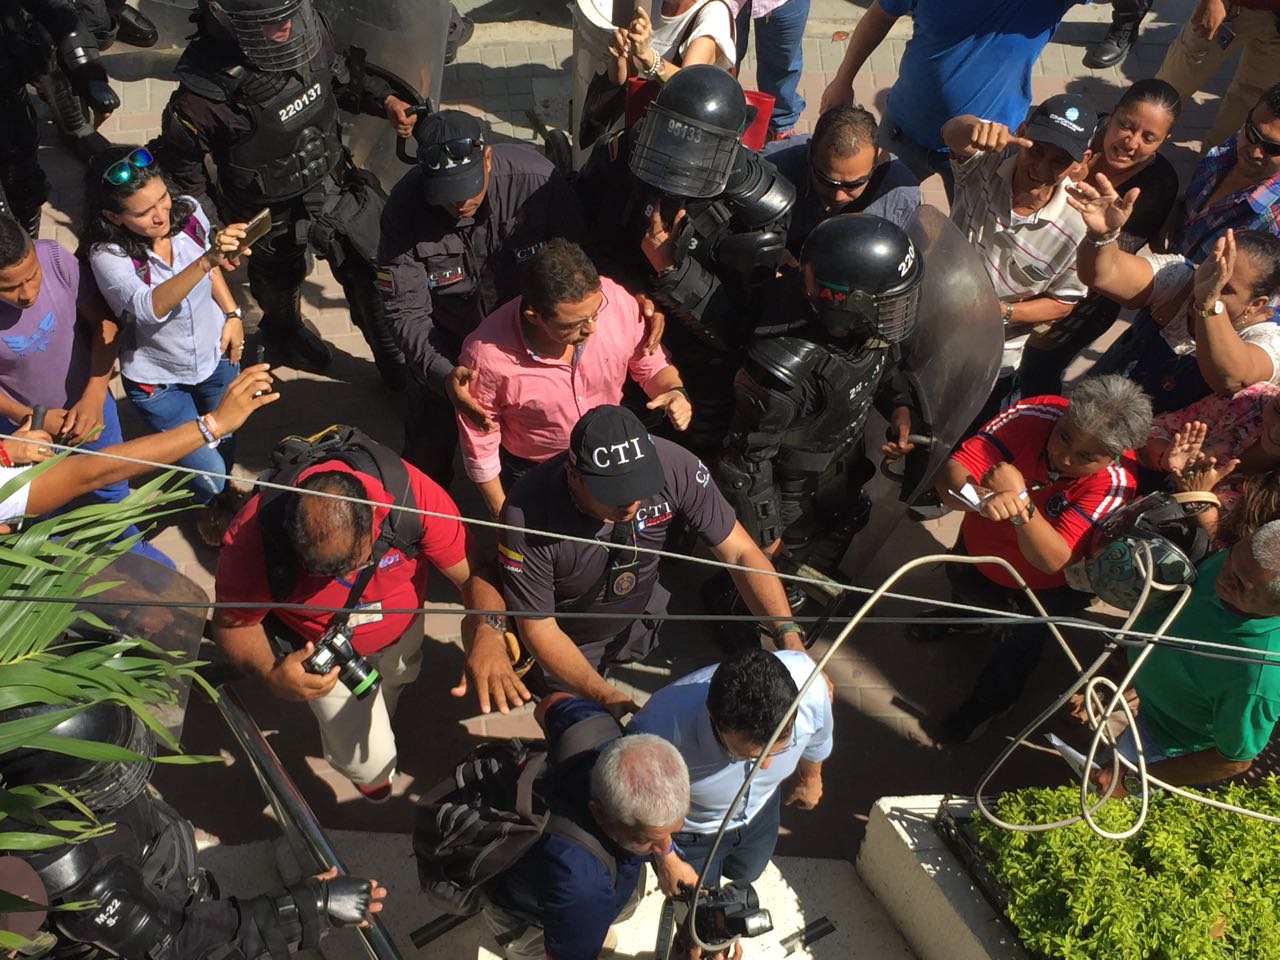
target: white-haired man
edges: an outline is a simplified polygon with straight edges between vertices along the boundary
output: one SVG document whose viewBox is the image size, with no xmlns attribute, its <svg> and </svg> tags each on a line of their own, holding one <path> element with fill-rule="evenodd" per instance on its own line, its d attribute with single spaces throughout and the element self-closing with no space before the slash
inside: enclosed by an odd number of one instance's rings
<svg viewBox="0 0 1280 960">
<path fill-rule="evenodd" d="M 1172 785 L 1207 784 L 1243 773 L 1267 744 L 1280 714 L 1280 668 L 1257 663 L 1202 656 L 1187 648 L 1164 645 L 1153 651 L 1134 679 L 1140 702 L 1137 720 L 1149 774 Z M 1215 553 L 1200 563 L 1192 595 L 1165 634 L 1226 644 L 1239 648 L 1239 656 L 1257 661 L 1262 656 L 1280 654 L 1280 520 L 1273 520 L 1227 549 Z M 1154 611 L 1137 619 L 1135 630 L 1153 632 L 1167 611 Z M 1136 760 L 1132 731 L 1126 731 L 1118 745 L 1121 753 Z M 1133 774 L 1126 774 L 1113 795 L 1122 796 L 1137 789 Z M 1094 778 L 1104 790 L 1112 778 L 1112 769 L 1108 764 Z M 1130 647 L 1131 659 L 1142 648 Z"/>
<path fill-rule="evenodd" d="M 483 915 L 509 960 L 596 960 L 609 939 L 611 925 L 632 915 L 643 893 L 642 873 L 645 862 L 673 850 L 672 834 L 682 828 L 690 801 L 690 782 L 686 763 L 673 745 L 652 733 L 617 737 L 602 748 L 577 754 L 556 770 L 552 812 L 572 825 L 552 827 L 500 880 Z M 541 701 L 535 714 L 546 732 L 553 757 L 560 738 L 579 721 L 606 711 L 599 703 L 558 692 Z"/>
</svg>

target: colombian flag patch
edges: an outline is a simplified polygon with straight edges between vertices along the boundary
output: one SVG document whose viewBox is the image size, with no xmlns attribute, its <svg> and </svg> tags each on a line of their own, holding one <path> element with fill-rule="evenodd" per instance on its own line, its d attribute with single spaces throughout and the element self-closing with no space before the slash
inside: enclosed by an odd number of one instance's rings
<svg viewBox="0 0 1280 960">
<path fill-rule="evenodd" d="M 523 554 L 501 543 L 498 544 L 499 561 L 501 566 L 510 573 L 522 573 L 524 558 Z"/>
</svg>

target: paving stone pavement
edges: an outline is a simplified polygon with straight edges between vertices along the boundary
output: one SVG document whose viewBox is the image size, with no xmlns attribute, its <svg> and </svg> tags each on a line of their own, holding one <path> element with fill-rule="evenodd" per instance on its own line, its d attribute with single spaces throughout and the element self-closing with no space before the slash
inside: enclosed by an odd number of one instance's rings
<svg viewBox="0 0 1280 960">
<path fill-rule="evenodd" d="M 1051 650 L 1023 704 L 979 743 L 940 751 L 920 722 L 961 700 L 986 653 L 946 644 L 925 648 L 904 639 L 900 628 L 876 624 L 862 629 L 831 663 L 838 733 L 823 803 L 816 813 L 785 812 L 782 853 L 852 858 L 871 803 L 880 795 L 969 790 L 1003 741 L 1036 711 L 1064 675 L 1065 658 Z M 509 716 L 479 716 L 471 699 L 453 699 L 446 692 L 459 676 L 458 615 L 450 611 L 449 595 L 436 584 L 431 592 L 441 609 L 429 618 L 426 663 L 413 696 L 405 697 L 396 723 L 402 752 L 395 800 L 379 808 L 367 804 L 320 759 L 318 737 L 307 711 L 248 686 L 244 695 L 289 769 L 328 827 L 405 832 L 412 825 L 412 798 L 481 738 L 531 733 L 534 728 L 527 708 Z M 524 111 L 535 108 L 548 123 L 563 126 L 567 119 L 567 65 L 573 49 L 564 8 L 527 1 L 492 0 L 471 9 L 478 22 L 474 38 L 445 73 L 445 103 L 484 113 L 498 136 L 525 141 L 534 139 Z M 361 336 L 350 324 L 340 289 L 323 263 L 317 263 L 305 290 L 306 311 L 338 353 L 330 375 L 322 377 L 281 368 L 281 398 L 242 431 L 239 453 L 242 470 L 262 470 L 272 443 L 287 432 L 308 433 L 334 422 L 354 423 L 386 443 L 399 444 L 402 403 L 381 386 Z M 224 756 L 226 765 L 161 769 L 155 780 L 171 801 L 210 833 L 238 842 L 270 836 L 275 830 L 254 781 L 212 708 L 194 702 L 187 715 L 186 747 L 193 752 Z M 1110 7 L 1075 7 L 1038 64 L 1031 84 L 1036 99 L 1065 90 L 1083 92 L 1105 109 L 1128 81 L 1153 74 L 1191 1 L 1161 3 L 1129 58 L 1119 67 L 1090 73 L 1079 65 L 1084 45 L 1100 37 Z M 118 47 L 105 58 L 124 102 L 102 131 L 117 142 L 142 142 L 157 132 L 160 110 L 172 89 L 173 50 L 141 52 Z M 861 10 L 844 0 L 817 0 L 804 41 L 807 69 L 801 88 L 809 104 L 800 127 L 810 128 L 822 90 L 841 59 L 846 34 Z M 41 232 L 74 248 L 83 212 L 78 203 L 83 167 L 60 147 L 46 121 L 40 158 L 55 188 Z M 953 521 L 905 528 L 880 549 L 864 580 L 872 584 L 903 560 L 951 544 L 956 529 Z M 216 554 L 199 544 L 189 519 L 162 529 L 154 540 L 188 576 L 210 589 Z M 903 21 L 874 55 L 854 86 L 858 99 L 879 109 L 895 74 L 910 27 Z M 671 624 L 663 643 L 663 667 L 674 674 L 716 658 L 715 641 L 700 625 Z M 1184 111 L 1170 156 L 1185 174 L 1193 161 L 1222 87 L 1221 82 Z M 1006 779 L 1008 785 L 1063 780 L 1063 769 L 1040 751 L 1024 751 Z M 696 576 L 681 577 L 674 608 L 681 613 L 696 609 Z M 946 595 L 937 571 L 914 578 L 910 586 L 926 595 Z M 467 516 L 485 515 L 472 489 L 463 484 L 454 492 Z M 257 314 L 241 276 L 233 278 L 252 330 Z M 662 675 L 639 670 L 630 677 L 643 690 L 660 684 Z M 121 405 L 127 436 L 142 432 L 127 404 Z M 937 179 L 926 185 L 926 200 L 946 206 Z M 755 72 L 749 59 L 742 78 L 750 86 Z"/>
</svg>

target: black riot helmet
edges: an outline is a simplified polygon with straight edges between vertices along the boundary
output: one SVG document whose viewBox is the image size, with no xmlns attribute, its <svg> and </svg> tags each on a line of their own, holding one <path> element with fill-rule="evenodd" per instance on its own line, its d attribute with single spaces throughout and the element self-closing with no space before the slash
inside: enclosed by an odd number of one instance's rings
<svg viewBox="0 0 1280 960">
<path fill-rule="evenodd" d="M 706 198 L 716 196 L 724 190 L 749 116 L 745 96 L 739 83 L 726 72 L 713 65 L 699 64 L 680 69 L 663 87 L 641 118 L 630 156 L 630 170 L 640 180 L 668 194 L 689 198 Z"/>
<path fill-rule="evenodd" d="M 805 294 L 828 330 L 834 334 L 854 333 L 894 343 L 905 341 L 915 328 L 920 287 L 924 273 L 924 262 L 906 232 L 887 220 L 868 214 L 842 214 L 825 220 L 810 233 L 800 255 Z"/>
<path fill-rule="evenodd" d="M 319 24 L 311 0 L 208 0 L 205 9 L 216 25 L 230 35 L 248 60 L 259 69 L 270 72 L 294 70 L 310 62 L 318 51 L 321 37 Z"/>
</svg>

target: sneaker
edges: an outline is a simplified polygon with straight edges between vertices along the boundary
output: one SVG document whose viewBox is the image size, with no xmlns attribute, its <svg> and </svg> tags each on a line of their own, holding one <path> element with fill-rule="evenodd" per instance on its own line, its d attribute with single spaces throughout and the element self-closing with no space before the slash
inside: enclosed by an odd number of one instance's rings
<svg viewBox="0 0 1280 960">
<path fill-rule="evenodd" d="M 276 355 L 277 363 L 316 373 L 322 373 L 327 369 L 332 361 L 332 351 L 320 336 L 304 325 L 300 325 L 280 339 L 267 338 L 268 345 Z"/>
<path fill-rule="evenodd" d="M 474 32 L 474 21 L 460 13 L 455 7 L 451 7 L 451 16 L 446 44 L 445 59 L 445 64 L 449 64 L 455 61 L 459 49 L 470 41 Z"/>
<path fill-rule="evenodd" d="M 1101 42 L 1089 47 L 1083 58 L 1083 65 L 1089 68 L 1098 69 L 1113 66 L 1125 58 L 1137 37 L 1137 28 L 1133 26 L 1117 26 L 1113 25 Z"/>
<path fill-rule="evenodd" d="M 946 740 L 957 743 L 967 743 L 975 741 L 985 734 L 993 722 L 1008 714 L 1012 709 L 1012 704 L 1002 707 L 993 708 L 989 703 L 970 699 L 947 715 L 942 721 L 941 730 L 943 736 Z"/>
<path fill-rule="evenodd" d="M 376 784 L 369 784 L 353 783 L 364 799 L 374 803 L 383 803 L 391 797 L 395 773 L 393 772 L 387 779 Z"/>
</svg>

